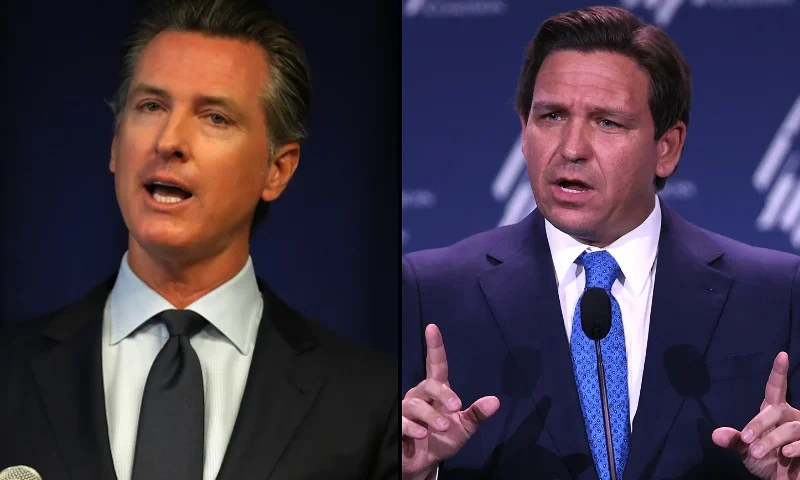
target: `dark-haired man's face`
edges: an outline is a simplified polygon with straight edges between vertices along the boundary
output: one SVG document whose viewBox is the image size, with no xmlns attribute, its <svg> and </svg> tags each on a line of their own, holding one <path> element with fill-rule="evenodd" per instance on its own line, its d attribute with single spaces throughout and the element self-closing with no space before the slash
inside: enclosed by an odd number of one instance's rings
<svg viewBox="0 0 800 480">
<path fill-rule="evenodd" d="M 262 50 L 257 44 L 190 33 L 166 31 L 156 36 L 145 48 L 139 60 L 119 129 L 113 141 L 110 170 L 114 173 L 117 197 L 130 237 L 131 258 L 145 251 L 151 257 L 161 257 L 174 261 L 195 261 L 215 256 L 229 249 L 239 249 L 238 260 L 248 251 L 250 221 L 259 198 L 270 202 L 280 194 L 297 166 L 299 147 L 295 144 L 280 148 L 273 163 L 269 164 L 269 144 L 261 94 L 268 79 L 268 67 Z"/>
<path fill-rule="evenodd" d="M 539 210 L 557 228 L 582 241 L 599 246 L 606 246 L 642 223 L 654 207 L 655 194 L 654 175 L 669 176 L 675 169 L 685 137 L 685 126 L 681 123 L 658 140 L 654 141 L 654 125 L 648 102 L 649 80 L 647 73 L 628 57 L 608 52 L 582 53 L 574 51 L 560 51 L 550 54 L 544 61 L 536 79 L 531 110 L 528 118 L 523 120 L 522 149 L 527 162 L 532 187 Z"/>
</svg>

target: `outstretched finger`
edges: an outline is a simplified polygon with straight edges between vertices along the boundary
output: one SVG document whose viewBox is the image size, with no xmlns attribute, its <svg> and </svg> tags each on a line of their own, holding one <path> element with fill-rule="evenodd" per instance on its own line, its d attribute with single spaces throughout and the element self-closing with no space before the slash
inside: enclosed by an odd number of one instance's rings
<svg viewBox="0 0 800 480">
<path fill-rule="evenodd" d="M 448 367 L 446 354 L 441 333 L 435 324 L 431 324 L 426 327 L 425 333 L 427 349 L 426 366 L 427 378 L 431 378 L 443 383 L 447 384 L 448 374 Z"/>
<path fill-rule="evenodd" d="M 467 431 L 468 435 L 472 436 L 480 425 L 483 422 L 497 412 L 500 406 L 500 402 L 498 398 L 494 396 L 487 396 L 476 400 L 468 409 L 461 413 L 462 420 L 462 424 Z"/>
<path fill-rule="evenodd" d="M 775 359 L 765 390 L 765 400 L 766 404 L 771 405 L 778 404 L 786 402 L 787 387 L 789 366 L 789 360 L 787 352 L 780 352 Z"/>
</svg>

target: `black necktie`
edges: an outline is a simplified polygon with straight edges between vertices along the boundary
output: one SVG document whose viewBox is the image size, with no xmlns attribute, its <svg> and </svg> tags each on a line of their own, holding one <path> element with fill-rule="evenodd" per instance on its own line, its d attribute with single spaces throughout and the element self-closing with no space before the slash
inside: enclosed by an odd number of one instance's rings
<svg viewBox="0 0 800 480">
<path fill-rule="evenodd" d="M 171 337 L 158 354 L 149 372 L 145 386 L 140 413 L 133 466 L 132 480 L 153 480 L 160 479 L 201 480 L 203 472 L 204 434 L 204 391 L 201 367 L 198 356 L 189 341 L 190 337 L 203 329 L 207 322 L 200 314 L 188 310 L 166 310 L 156 315 L 153 320 L 164 324 Z"/>
</svg>

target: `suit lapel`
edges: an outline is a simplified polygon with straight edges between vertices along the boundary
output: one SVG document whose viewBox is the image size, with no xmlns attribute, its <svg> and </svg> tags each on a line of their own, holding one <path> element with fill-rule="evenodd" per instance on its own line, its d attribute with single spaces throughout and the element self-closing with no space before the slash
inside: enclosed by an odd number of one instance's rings
<svg viewBox="0 0 800 480">
<path fill-rule="evenodd" d="M 512 238 L 493 247 L 489 257 L 500 263 L 479 276 L 480 285 L 491 312 L 503 336 L 518 370 L 526 382 L 534 402 L 538 405 L 550 404 L 549 412 L 539 412 L 546 433 L 552 439 L 570 474 L 575 478 L 596 478 L 591 457 L 575 383 L 569 346 L 560 305 L 554 268 L 545 232 L 543 216 L 536 210 L 525 220 L 514 228 L 522 238 Z M 536 358 L 544 360 L 544 368 L 532 360 Z"/>
<path fill-rule="evenodd" d="M 263 284 L 259 281 L 265 304 L 245 389 L 230 441 L 218 476 L 219 480 L 246 478 L 268 478 L 310 409 L 324 382 L 317 365 L 313 361 L 312 351 L 316 344 L 305 320 L 287 306 Z"/>
<path fill-rule="evenodd" d="M 634 420 L 625 479 L 651 478 L 655 471 L 666 438 L 677 416 L 685 397 L 679 394 L 671 384 L 668 374 L 670 350 L 679 349 L 704 354 L 719 318 L 733 282 L 731 278 L 708 265 L 721 257 L 721 250 L 702 232 L 681 219 L 662 202 L 662 225 L 644 372 L 638 409 Z"/>
<path fill-rule="evenodd" d="M 32 368 L 45 409 L 70 476 L 74 480 L 93 477 L 116 479 L 109 442 L 103 383 L 101 338 L 104 306 L 114 282 L 113 278 L 97 288 L 80 302 L 58 314 L 44 333 L 51 341 L 58 342 L 53 348 L 32 360 Z"/>
</svg>

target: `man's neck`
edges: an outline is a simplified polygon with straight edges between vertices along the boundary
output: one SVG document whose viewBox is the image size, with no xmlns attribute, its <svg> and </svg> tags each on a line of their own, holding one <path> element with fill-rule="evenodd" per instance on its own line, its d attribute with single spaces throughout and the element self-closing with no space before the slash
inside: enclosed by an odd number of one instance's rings
<svg viewBox="0 0 800 480">
<path fill-rule="evenodd" d="M 203 258 L 176 257 L 167 253 L 144 249 L 131 237 L 129 241 L 128 263 L 134 274 L 177 309 L 183 309 L 234 277 L 245 265 L 249 257 L 249 243 L 245 241 L 244 245 L 230 245 L 222 251 Z"/>
</svg>

